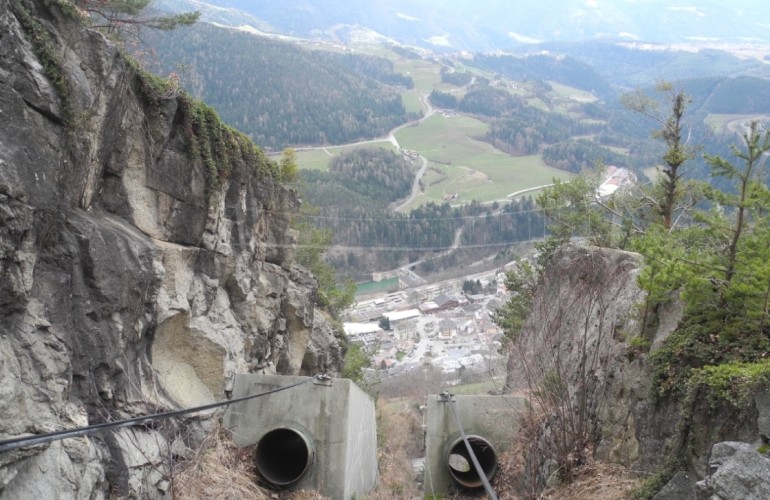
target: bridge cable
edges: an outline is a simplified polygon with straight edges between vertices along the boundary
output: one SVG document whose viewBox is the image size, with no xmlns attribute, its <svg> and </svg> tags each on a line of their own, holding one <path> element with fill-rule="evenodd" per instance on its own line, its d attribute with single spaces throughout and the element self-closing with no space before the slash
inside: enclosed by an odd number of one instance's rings
<svg viewBox="0 0 770 500">
<path fill-rule="evenodd" d="M 117 429 L 143 423 L 204 411 L 269 395 L 296 387 L 314 380 L 326 380 L 328 376 L 319 374 L 314 377 L 310 377 L 303 381 L 257 394 L 185 409 L 171 411 L 111 422 L 100 423 L 78 428 L 58 431 L 42 434 L 24 436 L 0 441 L 0 453 L 9 451 L 24 447 L 56 441 L 74 437 L 89 436 L 102 431 Z"/>
</svg>

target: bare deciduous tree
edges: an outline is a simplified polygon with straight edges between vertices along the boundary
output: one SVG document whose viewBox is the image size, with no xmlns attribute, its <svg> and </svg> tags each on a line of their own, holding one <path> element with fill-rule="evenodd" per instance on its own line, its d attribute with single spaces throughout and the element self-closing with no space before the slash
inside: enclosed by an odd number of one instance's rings
<svg viewBox="0 0 770 500">
<path fill-rule="evenodd" d="M 625 268 L 632 258 L 608 259 L 603 250 L 586 249 L 587 254 L 580 259 L 579 266 L 563 267 L 556 265 L 546 272 L 533 302 L 532 315 L 524 326 L 518 339 L 512 343 L 509 361 L 509 386 L 522 388 L 528 395 L 531 403 L 522 419 L 536 425 L 536 438 L 525 453 L 529 479 L 529 493 L 542 488 L 547 477 L 533 472 L 550 463 L 553 470 L 546 473 L 567 481 L 572 480 L 576 469 L 591 460 L 599 435 L 599 414 L 605 401 L 607 364 L 617 343 L 612 339 L 617 325 L 616 301 L 634 276 Z"/>
</svg>

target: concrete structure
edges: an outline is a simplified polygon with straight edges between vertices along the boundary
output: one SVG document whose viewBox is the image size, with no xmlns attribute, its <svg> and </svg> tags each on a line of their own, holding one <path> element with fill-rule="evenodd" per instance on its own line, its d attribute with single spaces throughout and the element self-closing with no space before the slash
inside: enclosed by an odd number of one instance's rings
<svg viewBox="0 0 770 500">
<path fill-rule="evenodd" d="M 343 329 L 346 335 L 350 337 L 357 337 L 363 335 L 376 333 L 382 330 L 379 324 L 370 322 L 366 323 L 349 322 L 347 323 L 343 323 Z"/>
<path fill-rule="evenodd" d="M 387 312 L 382 315 L 386 318 L 391 322 L 398 322 L 420 317 L 423 314 L 417 309 L 410 309 L 408 310 Z"/>
<path fill-rule="evenodd" d="M 440 309 L 437 303 L 433 301 L 426 301 L 420 304 L 419 309 L 423 314 L 429 314 L 440 310 Z"/>
<path fill-rule="evenodd" d="M 483 483 L 471 464 L 471 471 L 464 471 L 462 467 L 457 467 L 457 456 L 463 457 L 459 461 L 467 464 L 471 463 L 459 428 L 446 399 L 439 395 L 430 395 L 428 399 L 426 421 L 426 459 L 424 477 L 424 486 L 426 495 L 447 495 L 459 491 L 480 489 Z M 487 477 L 491 478 L 497 470 L 497 461 L 501 453 L 507 450 L 519 429 L 519 415 L 525 410 L 525 399 L 520 397 L 490 396 L 470 396 L 454 395 L 453 399 L 455 411 Z"/>
<path fill-rule="evenodd" d="M 316 490 L 326 497 L 345 500 L 362 497 L 375 485 L 377 474 L 377 462 L 376 421 L 374 401 L 351 381 L 346 379 L 332 379 L 322 383 L 315 380 L 283 391 L 229 406 L 224 416 L 224 426 L 230 430 L 239 448 L 256 444 L 255 460 L 260 475 L 270 483 L 281 488 L 296 490 Z M 306 380 L 310 377 L 241 374 L 235 377 L 233 399 L 262 393 Z"/>
</svg>

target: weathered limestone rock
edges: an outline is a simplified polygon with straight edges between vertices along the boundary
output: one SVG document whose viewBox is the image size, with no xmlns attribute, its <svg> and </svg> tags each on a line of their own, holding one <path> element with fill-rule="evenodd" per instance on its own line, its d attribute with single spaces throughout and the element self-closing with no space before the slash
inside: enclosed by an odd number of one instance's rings
<svg viewBox="0 0 770 500">
<path fill-rule="evenodd" d="M 572 418 L 588 436 L 594 458 L 649 473 L 655 473 L 678 434 L 681 412 L 677 401 L 663 401 L 655 404 L 651 400 L 651 367 L 645 354 L 632 349 L 629 341 L 640 333 L 639 307 L 645 299 L 635 280 L 642 264 L 640 256 L 626 252 L 592 247 L 567 246 L 557 253 L 536 294 L 531 313 L 509 358 L 507 385 L 513 388 L 546 390 L 553 380 L 566 381 L 569 403 L 561 399 L 564 406 L 558 418 Z M 758 442 L 770 432 L 770 399 L 765 391 L 760 391 L 753 404 L 739 413 L 733 408 L 712 407 L 706 399 L 695 401 L 683 456 L 687 469 L 670 486 L 675 491 L 686 482 L 694 496 L 694 483 L 708 474 L 708 457 L 713 444 L 727 439 Z M 553 426 L 560 424 L 555 416 L 542 423 L 541 439 L 531 447 L 539 470 L 530 470 L 531 480 L 543 485 L 553 457 Z M 658 329 L 652 336 L 653 351 L 674 330 L 682 315 L 682 307 L 671 303 L 659 311 Z M 571 452 L 576 456 L 585 449 Z"/>
<path fill-rule="evenodd" d="M 330 321 L 323 312 L 317 312 L 314 318 L 313 329 L 309 345 L 305 353 L 300 373 L 304 375 L 311 375 L 319 373 L 332 373 L 336 371 L 335 367 L 342 366 L 344 353 L 337 338 L 333 327 Z"/>
<path fill-rule="evenodd" d="M 757 425 L 759 433 L 765 443 L 766 442 L 770 441 L 770 388 L 766 387 L 760 390 L 755 397 L 755 404 L 758 412 Z"/>
<path fill-rule="evenodd" d="M 0 377 L 0 439 L 64 429 L 225 399 L 235 373 L 339 373 L 342 350 L 328 321 L 314 310 L 317 281 L 294 263 L 291 249 L 297 234 L 289 226 L 299 203 L 295 194 L 276 181 L 264 156 L 244 156 L 235 148 L 230 173 L 217 184 L 207 181 L 207 169 L 188 153 L 184 107 L 175 96 L 146 98 L 139 75 L 101 34 L 87 30 L 54 2 L 41 0 L 0 1 Z M 205 420 L 172 435 L 163 426 L 149 430 L 127 429 L 94 437 L 68 440 L 0 455 L 0 498 L 104 498 L 114 493 L 145 498 L 163 497 L 168 490 L 168 449 L 172 440 L 184 449 L 202 438 Z M 32 29 L 50 38 L 65 86 L 53 85 L 32 44 Z"/>
<path fill-rule="evenodd" d="M 127 428 L 115 431 L 106 439 L 111 452 L 118 459 L 108 472 L 114 490 L 119 491 L 124 495 L 128 495 L 138 498 L 150 498 L 163 497 L 167 491 L 167 483 L 171 473 L 168 457 L 169 445 L 164 437 L 155 432 L 148 432 L 138 429 Z"/>
<path fill-rule="evenodd" d="M 680 471 L 653 497 L 653 500 L 696 500 L 696 488 L 693 474 L 684 471 Z"/>
<path fill-rule="evenodd" d="M 88 500 L 108 498 L 106 476 L 101 462 L 107 458 L 101 449 L 89 440 L 78 438 L 54 443 L 30 457 L 23 460 L 13 467 L 3 467 L 0 471 L 3 475 L 12 474 L 11 478 L 0 476 L 4 487 L 0 492 L 1 498 L 16 499 L 43 499 Z"/>
<path fill-rule="evenodd" d="M 709 463 L 710 473 L 705 479 L 697 483 L 697 498 L 705 500 L 753 499 L 761 499 L 770 498 L 770 459 L 758 453 L 754 446 L 747 443 L 735 442 L 722 442 L 714 445 Z"/>
<path fill-rule="evenodd" d="M 563 426 L 574 429 L 574 436 L 582 435 L 596 446 L 595 453 L 600 459 L 625 465 L 638 464 L 644 451 L 638 435 L 640 424 L 648 417 L 637 412 L 638 401 L 646 395 L 637 393 L 632 387 L 641 377 L 638 370 L 625 370 L 627 363 L 625 338 L 634 335 L 638 328 L 635 310 L 643 296 L 635 282 L 642 261 L 637 254 L 592 247 L 569 246 L 557 253 L 543 278 L 533 302 L 532 310 L 509 357 L 507 386 L 521 390 L 538 389 L 555 381 L 567 388 L 555 398 L 570 411 L 556 412 L 542 423 L 541 440 L 532 445 L 533 462 L 538 464 L 527 481 L 545 488 L 554 461 L 560 464 L 567 457 L 554 455 L 564 448 L 576 457 L 584 452 L 583 448 L 570 450 L 575 445 L 567 435 L 555 431 Z"/>
</svg>

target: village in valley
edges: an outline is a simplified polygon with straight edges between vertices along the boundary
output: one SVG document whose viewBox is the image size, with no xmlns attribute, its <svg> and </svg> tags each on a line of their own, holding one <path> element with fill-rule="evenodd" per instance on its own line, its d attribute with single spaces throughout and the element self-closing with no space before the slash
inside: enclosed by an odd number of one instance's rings
<svg viewBox="0 0 770 500">
<path fill-rule="evenodd" d="M 379 377 L 390 377 L 426 367 L 432 367 L 442 372 L 446 380 L 459 382 L 461 377 L 488 372 L 503 362 L 503 332 L 493 320 L 493 313 L 509 299 L 511 292 L 505 288 L 505 274 L 517 268 L 517 261 L 512 261 L 499 269 L 435 283 L 428 283 L 407 267 L 392 272 L 374 274 L 374 281 L 389 279 L 396 281 L 396 292 L 359 295 L 356 302 L 343 315 L 345 333 L 350 342 L 361 344 L 372 361 L 372 368 Z M 627 169 L 608 166 L 596 194 L 597 198 L 605 197 L 622 188 L 628 188 L 636 183 L 636 177 Z"/>
<path fill-rule="evenodd" d="M 506 269 L 512 269 L 513 263 L 503 269 L 455 280 L 406 288 L 389 294 L 361 297 L 346 313 L 344 329 L 350 341 L 362 344 L 372 360 L 372 368 L 378 371 L 380 376 L 393 376 L 430 365 L 442 371 L 448 379 L 458 378 L 465 372 L 487 371 L 494 361 L 501 359 L 502 331 L 492 320 L 492 312 L 502 305 L 509 295 L 504 285 Z"/>
</svg>

